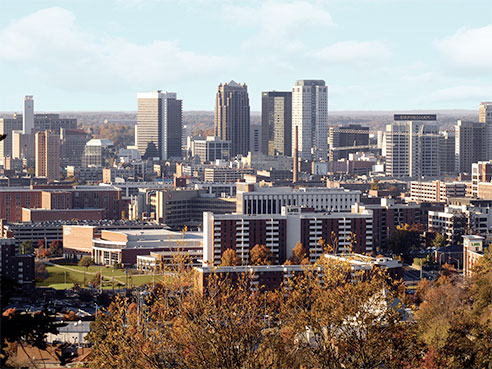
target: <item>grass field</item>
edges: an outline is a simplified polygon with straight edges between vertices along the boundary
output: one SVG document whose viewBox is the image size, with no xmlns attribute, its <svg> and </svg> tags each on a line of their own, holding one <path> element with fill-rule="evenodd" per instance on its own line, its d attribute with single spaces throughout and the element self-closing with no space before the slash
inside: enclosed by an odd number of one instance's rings
<svg viewBox="0 0 492 369">
<path fill-rule="evenodd" d="M 113 288 L 113 277 L 114 279 L 114 288 L 123 288 L 127 282 L 129 286 L 140 286 L 148 283 L 152 283 L 153 279 L 156 283 L 163 277 L 157 275 L 153 278 L 152 274 L 139 274 L 134 270 L 130 270 L 127 277 L 125 270 L 108 268 L 97 266 L 92 266 L 87 269 L 85 278 L 86 284 L 93 279 L 96 272 L 101 272 L 103 276 L 103 289 L 109 289 Z M 49 274 L 48 278 L 37 282 L 36 286 L 48 286 L 57 289 L 68 289 L 73 287 L 74 283 L 79 283 L 82 287 L 84 284 L 84 274 L 85 268 L 80 266 L 67 264 L 63 265 L 56 264 L 51 266 L 47 265 L 46 268 Z M 66 285 L 65 282 L 65 275 L 66 277 Z"/>
</svg>

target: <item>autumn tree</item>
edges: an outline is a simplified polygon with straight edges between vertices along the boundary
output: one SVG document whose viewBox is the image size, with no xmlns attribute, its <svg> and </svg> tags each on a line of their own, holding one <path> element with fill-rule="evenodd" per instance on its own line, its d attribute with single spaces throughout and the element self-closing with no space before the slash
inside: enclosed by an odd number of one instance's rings
<svg viewBox="0 0 492 369">
<path fill-rule="evenodd" d="M 290 259 L 291 263 L 295 265 L 308 264 L 309 264 L 309 251 L 305 249 L 302 243 L 299 242 L 298 241 L 292 251 L 292 255 Z"/>
<path fill-rule="evenodd" d="M 438 249 L 442 247 L 446 246 L 447 241 L 445 236 L 439 233 L 437 233 L 433 241 L 432 242 L 432 246 Z"/>
<path fill-rule="evenodd" d="M 88 267 L 94 264 L 94 263 L 93 259 L 89 256 L 85 255 L 87 256 L 83 256 L 78 263 L 78 266 L 84 267 L 84 286 L 86 282 L 86 273 L 88 269 Z"/>
<path fill-rule="evenodd" d="M 420 248 L 420 228 L 416 225 L 412 225 L 404 224 L 406 225 L 399 226 L 392 232 L 386 243 L 387 250 L 397 255 L 402 255 L 406 259 L 410 258 L 409 257 L 411 249 L 416 249 Z"/>
<path fill-rule="evenodd" d="M 270 249 L 265 246 L 266 245 L 261 245 L 257 244 L 251 249 L 250 254 L 250 264 L 253 265 L 272 265 L 274 262 L 274 256 Z"/>
<path fill-rule="evenodd" d="M 61 256 L 63 253 L 63 249 L 59 240 L 54 240 L 50 243 L 49 250 L 52 256 Z"/>
<path fill-rule="evenodd" d="M 230 248 L 223 252 L 221 260 L 221 266 L 235 266 L 240 264 L 240 260 L 238 258 L 235 250 Z"/>
<path fill-rule="evenodd" d="M 34 252 L 34 249 L 33 244 L 31 240 L 27 240 L 22 242 L 19 248 L 19 253 L 22 254 L 29 254 Z"/>
</svg>

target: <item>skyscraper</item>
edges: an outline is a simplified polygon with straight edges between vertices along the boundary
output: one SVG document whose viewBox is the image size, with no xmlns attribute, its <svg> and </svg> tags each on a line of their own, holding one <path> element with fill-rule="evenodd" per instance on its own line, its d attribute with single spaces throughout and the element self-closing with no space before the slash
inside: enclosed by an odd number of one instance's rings
<svg viewBox="0 0 492 369">
<path fill-rule="evenodd" d="M 328 134 L 328 91 L 324 80 L 298 80 L 292 90 L 292 137 L 294 137 L 296 127 L 298 127 L 299 143 L 299 155 L 301 159 L 320 159 L 327 160 L 328 144 L 327 138 Z"/>
<path fill-rule="evenodd" d="M 492 160 L 492 102 L 482 102 L 479 107 L 479 123 L 485 124 L 485 148 L 486 146 L 485 156 L 486 160 Z"/>
<path fill-rule="evenodd" d="M 269 91 L 262 93 L 262 152 L 266 155 L 278 155 L 291 156 L 292 152 L 292 92 Z"/>
<path fill-rule="evenodd" d="M 430 177 L 436 177 L 440 176 L 440 143 L 439 128 L 436 122 L 436 115 L 416 114 L 412 115 L 395 115 L 395 122 L 386 126 L 386 171 L 388 175 L 395 177 L 411 177 L 415 178 Z"/>
<path fill-rule="evenodd" d="M 231 156 L 242 155 L 246 156 L 250 148 L 250 113 L 249 98 L 246 84 L 239 84 L 234 81 L 227 83 L 219 84 L 216 96 L 215 113 L 214 125 L 215 129 L 215 136 L 219 137 L 223 140 L 227 140 L 231 141 Z"/>
<path fill-rule="evenodd" d="M 35 173 L 36 177 L 46 177 L 50 180 L 58 180 L 60 177 L 60 139 L 59 135 L 48 131 L 44 131 L 35 133 Z"/>
<path fill-rule="evenodd" d="M 440 157 L 441 175 L 455 175 L 456 173 L 455 140 L 456 138 L 456 132 L 454 130 L 441 132 L 440 139 Z"/>
<path fill-rule="evenodd" d="M 486 155 L 486 125 L 481 123 L 457 120 L 455 127 L 455 152 L 456 164 L 455 164 L 457 173 L 471 173 L 472 164 L 485 159 Z"/>
<path fill-rule="evenodd" d="M 6 138 L 0 142 L 0 157 L 12 157 L 12 132 L 16 130 L 22 130 L 23 124 L 22 115 L 14 114 L 13 118 L 0 118 L 0 134 L 7 134 Z"/>
<path fill-rule="evenodd" d="M 33 96 L 24 96 L 23 117 L 23 129 L 22 133 L 25 134 L 30 134 L 32 133 L 32 129 L 34 129 L 34 101 Z"/>
<path fill-rule="evenodd" d="M 137 94 L 138 104 L 136 146 L 144 158 L 158 158 L 161 160 L 167 160 L 171 158 L 181 158 L 182 116 L 182 100 L 177 100 L 176 93 L 157 91 Z"/>
</svg>

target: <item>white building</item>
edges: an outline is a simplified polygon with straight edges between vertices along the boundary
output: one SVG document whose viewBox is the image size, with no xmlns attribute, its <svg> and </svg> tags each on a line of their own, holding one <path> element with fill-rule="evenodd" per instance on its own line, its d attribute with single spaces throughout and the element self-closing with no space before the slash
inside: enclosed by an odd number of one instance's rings
<svg viewBox="0 0 492 369">
<path fill-rule="evenodd" d="M 138 103 L 136 145 L 144 158 L 152 158 L 157 157 L 161 160 L 166 160 L 170 158 L 181 158 L 182 154 L 181 150 L 182 138 L 182 100 L 177 100 L 176 93 L 170 92 L 164 92 L 158 90 L 153 92 L 137 93 Z"/>
<path fill-rule="evenodd" d="M 295 144 L 296 128 L 298 128 L 298 150 L 300 159 L 319 159 L 326 160 L 328 153 L 328 89 L 323 80 L 298 80 L 292 90 L 292 147 L 294 150 Z"/>
<path fill-rule="evenodd" d="M 191 148 L 191 156 L 194 157 L 196 156 L 199 157 L 202 163 L 207 162 L 214 162 L 217 160 L 229 160 L 231 156 L 231 142 L 227 140 L 223 140 L 218 137 L 212 136 L 206 137 L 201 137 L 191 140 L 190 144 Z"/>
<path fill-rule="evenodd" d="M 33 96 L 26 96 L 28 95 L 24 96 L 23 117 L 23 126 L 22 133 L 25 134 L 30 134 L 32 133 L 32 129 L 34 129 L 34 101 Z"/>
<path fill-rule="evenodd" d="M 346 212 L 350 212 L 352 205 L 360 202 L 361 192 L 348 190 L 337 188 L 305 188 L 293 189 L 289 187 L 259 187 L 252 184 L 249 184 L 238 187 L 236 197 L 237 201 L 236 211 L 241 214 L 280 214 L 282 206 L 298 206 L 311 208 L 315 211 Z"/>
<path fill-rule="evenodd" d="M 395 123 L 386 126 L 386 171 L 388 175 L 395 177 L 413 177 L 417 178 L 426 177 L 440 177 L 440 143 L 439 128 L 435 122 L 430 123 L 428 122 L 437 120 L 435 115 L 419 115 L 395 115 Z"/>
<path fill-rule="evenodd" d="M 410 195 L 408 198 L 409 201 L 426 202 L 445 202 L 452 197 L 465 197 L 466 191 L 466 183 L 462 182 L 446 182 L 437 180 L 435 181 L 428 181 L 424 182 L 420 181 L 414 181 L 410 182 Z"/>
</svg>

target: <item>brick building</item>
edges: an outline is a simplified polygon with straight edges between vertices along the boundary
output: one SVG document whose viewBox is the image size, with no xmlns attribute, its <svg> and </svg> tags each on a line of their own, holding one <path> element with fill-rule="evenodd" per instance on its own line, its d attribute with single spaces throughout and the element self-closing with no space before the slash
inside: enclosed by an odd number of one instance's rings
<svg viewBox="0 0 492 369">
<path fill-rule="evenodd" d="M 276 264 L 281 264 L 292 255 L 292 250 L 298 242 L 302 243 L 309 251 L 311 263 L 315 261 L 323 254 L 323 245 L 319 243 L 320 239 L 337 248 L 337 252 L 346 252 L 352 249 L 356 252 L 372 252 L 373 232 L 373 217 L 371 211 L 355 209 L 350 213 L 314 213 L 312 209 L 305 209 L 292 206 L 283 208 L 282 214 L 258 215 L 231 214 L 219 215 L 204 211 L 203 218 L 204 240 L 204 261 L 216 265 L 220 265 L 222 253 L 229 248 L 236 250 L 237 255 L 244 264 L 248 264 L 250 250 L 257 244 L 264 245 L 270 249 L 274 255 Z"/>
</svg>

